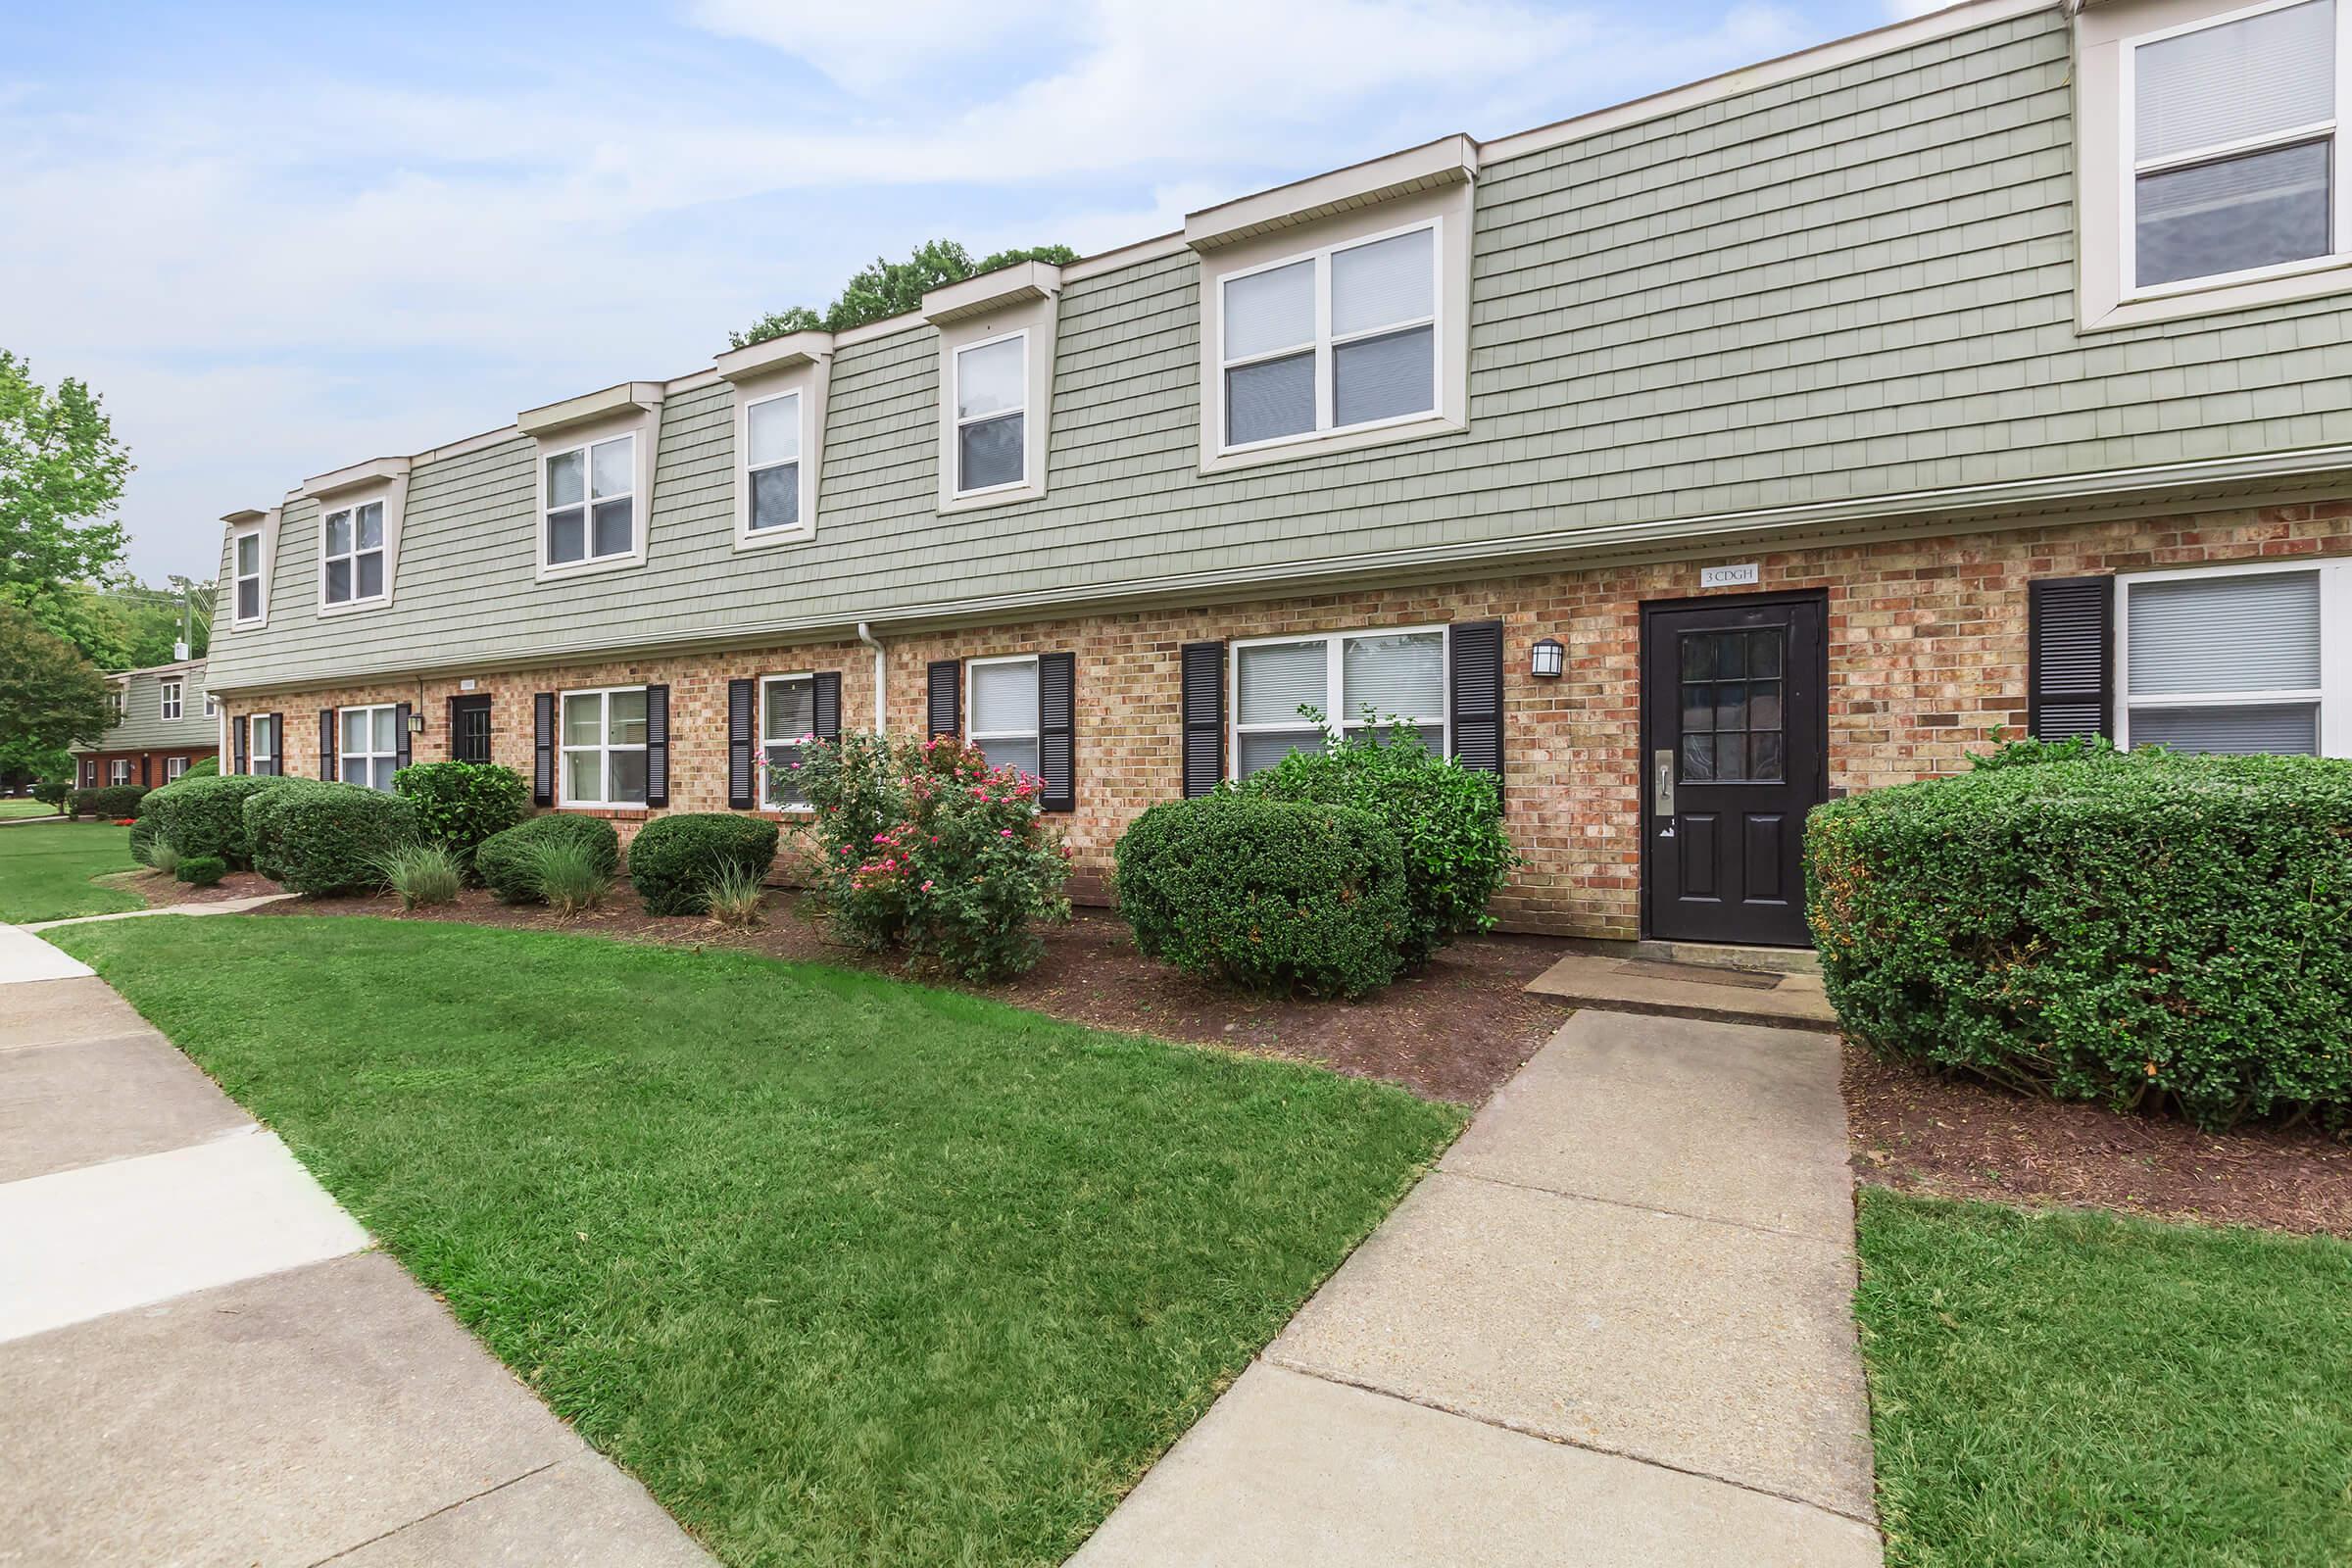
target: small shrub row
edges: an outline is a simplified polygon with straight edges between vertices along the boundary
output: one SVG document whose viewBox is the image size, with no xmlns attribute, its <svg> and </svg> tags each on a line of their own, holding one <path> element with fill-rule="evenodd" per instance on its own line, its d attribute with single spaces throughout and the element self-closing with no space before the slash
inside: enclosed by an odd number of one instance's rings
<svg viewBox="0 0 2352 1568">
<path fill-rule="evenodd" d="M 645 825 L 628 846 L 628 876 L 647 911 L 659 915 L 704 914 L 710 910 L 712 883 L 723 876 L 747 877 L 756 885 L 763 879 L 777 853 L 779 827 L 770 820 L 716 813 L 681 813 L 663 816 Z"/>
<path fill-rule="evenodd" d="M 170 840 L 182 858 L 212 856 L 223 859 L 231 869 L 250 869 L 255 862 L 244 815 L 246 803 L 263 792 L 299 781 L 244 775 L 186 776 L 152 793 L 144 804 L 145 813 L 155 820 L 154 836 Z"/>
<path fill-rule="evenodd" d="M 69 798 L 74 792 L 74 788 L 67 780 L 37 780 L 31 787 L 30 793 L 35 800 L 61 812 L 66 809 Z"/>
<path fill-rule="evenodd" d="M 147 786 L 127 784 L 71 790 L 67 798 L 67 808 L 73 817 L 117 820 L 133 816 L 142 799 L 150 793 Z"/>
</svg>

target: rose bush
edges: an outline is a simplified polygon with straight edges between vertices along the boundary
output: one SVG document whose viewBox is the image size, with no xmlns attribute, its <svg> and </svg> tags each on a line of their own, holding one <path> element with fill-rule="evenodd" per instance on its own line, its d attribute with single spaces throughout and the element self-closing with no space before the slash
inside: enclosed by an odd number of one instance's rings
<svg viewBox="0 0 2352 1568">
<path fill-rule="evenodd" d="M 850 941 L 872 950 L 895 949 L 974 981 L 999 978 L 1031 968 L 1043 948 L 1035 922 L 1068 918 L 1067 857 L 1058 835 L 1037 812 L 1041 780 L 1013 769 L 991 767 L 979 751 L 951 736 L 924 741 L 846 733 L 836 741 L 805 743 L 800 761 L 784 771 L 812 808 L 808 829 L 820 865 L 815 876 L 837 927 Z"/>
</svg>

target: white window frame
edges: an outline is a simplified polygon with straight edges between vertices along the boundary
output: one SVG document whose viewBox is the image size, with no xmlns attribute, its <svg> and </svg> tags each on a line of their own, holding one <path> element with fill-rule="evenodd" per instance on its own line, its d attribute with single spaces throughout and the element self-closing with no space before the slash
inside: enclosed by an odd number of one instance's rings
<svg viewBox="0 0 2352 1568">
<path fill-rule="evenodd" d="M 1033 346 L 1027 326 L 955 345 L 948 351 L 952 375 L 945 409 L 949 440 L 942 460 L 950 466 L 946 486 L 951 501 L 966 502 L 1034 489 L 1036 477 L 1029 472 L 1034 456 L 1030 439 L 1032 356 Z M 967 354 L 1016 339 L 1022 343 L 1021 401 L 1017 409 L 1002 409 L 967 419 L 958 415 L 961 360 Z M 1017 413 L 1022 421 L 1022 474 L 1014 480 L 969 489 L 960 487 L 960 432 L 967 425 L 1006 418 Z"/>
<path fill-rule="evenodd" d="M 318 611 L 323 616 L 389 605 L 392 591 L 394 511 L 387 489 L 355 491 L 318 503 Z M 359 559 L 371 554 L 380 556 L 382 591 L 365 598 L 359 595 Z M 368 550 L 359 546 L 359 519 L 362 510 L 371 505 L 381 508 L 380 544 Z M 335 561 L 349 562 L 352 598 L 331 602 L 327 597 L 328 566 Z M 348 514 L 352 548 L 342 555 L 328 555 L 328 528 L 330 516 Z"/>
<path fill-rule="evenodd" d="M 339 781 L 350 782 L 350 762 L 356 759 L 371 761 L 381 760 L 397 764 L 400 742 L 398 709 L 394 703 L 342 707 L 335 710 L 336 777 Z M 346 748 L 346 715 L 363 712 L 370 716 L 364 727 L 370 741 L 370 750 L 351 751 Z M 372 749 L 372 715 L 379 711 L 391 713 L 394 724 L 392 750 L 378 753 Z M 251 735 L 249 730 L 249 768 L 252 764 Z"/>
<path fill-rule="evenodd" d="M 556 731 L 556 783 L 559 809 L 599 810 L 624 810 L 649 809 L 648 801 L 613 801 L 603 797 L 611 788 L 611 758 L 613 753 L 649 753 L 651 741 L 616 745 L 611 742 L 611 698 L 615 694 L 646 693 L 649 686 L 638 684 L 559 692 L 554 719 Z M 592 696 L 599 698 L 599 742 L 573 745 L 566 741 L 565 714 L 570 698 Z M 597 753 L 600 799 L 591 800 L 570 798 L 568 758 L 572 753 Z M 647 790 L 650 796 L 650 759 Z M 650 703 L 647 729 L 650 738 Z"/>
<path fill-rule="evenodd" d="M 259 526 L 234 531 L 230 537 L 230 575 L 231 583 L 230 623 L 233 628 L 256 627 L 266 623 L 268 612 L 268 564 L 264 530 Z M 256 584 L 256 613 L 250 616 L 240 615 L 241 586 L 248 579 Z M 241 544 L 246 538 L 255 541 L 255 569 L 250 573 L 241 572 Z"/>
<path fill-rule="evenodd" d="M 767 757 L 769 748 L 775 746 L 798 746 L 804 737 L 776 738 L 768 736 L 768 690 L 775 685 L 802 684 L 808 688 L 811 701 L 811 716 L 813 721 L 814 672 L 802 672 L 760 676 L 758 688 L 757 738 L 755 742 L 758 781 L 757 799 L 760 809 L 794 814 L 812 814 L 813 807 L 806 802 L 780 802 L 771 797 L 772 775 Z"/>
<path fill-rule="evenodd" d="M 130 760 L 126 758 L 111 759 L 107 764 L 108 787 L 123 787 L 130 784 L 132 771 Z"/>
<path fill-rule="evenodd" d="M 107 696 L 111 716 L 111 727 L 122 723 L 126 715 L 126 693 L 123 685 L 116 684 L 110 686 Z"/>
<path fill-rule="evenodd" d="M 980 667 L 1002 665 L 1025 665 L 1032 671 L 1033 681 L 1039 661 L 1037 654 L 966 658 L 962 673 L 964 700 L 962 706 L 963 740 L 975 747 L 988 740 L 1030 740 L 1038 745 L 1040 767 L 1029 776 L 1042 778 L 1042 701 L 1039 706 L 1038 726 L 1024 730 L 979 730 L 974 724 L 977 709 L 972 671 Z"/>
<path fill-rule="evenodd" d="M 208 719 L 217 718 L 219 710 L 217 698 L 208 692 L 203 701 L 203 716 Z"/>
<path fill-rule="evenodd" d="M 167 784 L 175 781 L 184 775 L 188 765 L 188 760 L 185 757 L 176 756 L 166 759 L 165 768 Z"/>
<path fill-rule="evenodd" d="M 1325 633 L 1274 635 L 1231 641 L 1228 652 L 1226 774 L 1229 779 L 1242 779 L 1240 738 L 1246 733 L 1294 732 L 1307 727 L 1303 720 L 1293 718 L 1278 722 L 1243 723 L 1241 719 L 1241 655 L 1245 649 L 1316 643 L 1326 644 L 1326 702 L 1322 723 L 1327 730 L 1336 727 L 1344 734 L 1390 728 L 1385 715 L 1366 720 L 1343 715 L 1346 642 L 1370 637 L 1437 635 L 1441 649 L 1440 691 L 1442 712 L 1432 718 L 1425 715 L 1400 715 L 1416 730 L 1433 721 L 1441 730 L 1440 757 L 1451 757 L 1450 707 L 1450 628 L 1446 624 L 1429 625 L 1357 627 Z"/>
<path fill-rule="evenodd" d="M 246 764 L 250 773 L 257 775 L 263 774 L 262 762 L 268 761 L 276 764 L 280 737 L 268 733 L 273 728 L 270 714 L 250 714 L 248 718 L 247 742 L 248 746 Z M 340 765 L 341 734 L 337 730 L 338 765 Z M 268 747 L 263 744 L 266 735 L 269 742 Z"/>
<path fill-rule="evenodd" d="M 1441 214 L 1371 233 L 1336 238 L 1327 244 L 1219 274 L 1213 282 L 1219 292 L 1214 425 L 1218 456 L 1248 454 L 1323 441 L 1331 437 L 1425 423 L 1441 416 L 1445 404 L 1446 309 L 1445 220 Z M 1431 315 L 1335 338 L 1332 328 L 1332 260 L 1335 255 L 1426 229 L 1431 235 Z M 1336 349 L 1354 343 L 1424 327 L 1432 328 L 1432 405 L 1428 409 L 1342 425 L 1334 422 Z M 1304 262 L 1313 263 L 1315 285 L 1314 339 L 1235 359 L 1224 353 L 1228 317 L 1222 303 L 1232 283 Z M 1230 443 L 1226 400 L 1230 370 L 1296 356 L 1311 347 L 1314 357 L 1315 424 L 1311 429 L 1250 442 Z"/>
<path fill-rule="evenodd" d="M 816 497 L 813 417 L 814 400 L 809 389 L 796 376 L 794 383 L 738 392 L 736 423 L 737 478 L 739 500 L 736 534 L 737 548 L 754 548 L 772 544 L 808 541 L 814 533 Z M 753 479 L 756 472 L 782 466 L 768 463 L 756 469 L 750 460 L 750 419 L 753 409 L 787 399 L 795 400 L 794 418 L 799 437 L 796 481 L 800 518 L 793 525 L 755 528 Z"/>
<path fill-rule="evenodd" d="M 183 711 L 183 683 L 178 680 L 163 680 L 158 682 L 159 696 L 159 720 L 170 721 L 181 718 Z"/>
<path fill-rule="evenodd" d="M 545 580 L 643 564 L 650 522 L 647 432 L 642 418 L 633 418 L 623 427 L 583 428 L 540 439 L 536 455 L 537 524 L 535 530 L 536 575 Z M 553 508 L 548 493 L 548 467 L 554 459 L 576 452 L 582 462 L 582 520 L 584 549 L 593 544 L 594 508 L 599 500 L 609 502 L 621 497 L 594 497 L 591 449 L 619 439 L 629 441 L 631 488 L 625 495 L 631 504 L 632 530 L 630 551 L 601 555 L 585 554 L 577 561 L 558 564 L 548 561 L 549 518 Z"/>
<path fill-rule="evenodd" d="M 2130 748 L 2132 709 L 2233 708 L 2315 705 L 2318 710 L 2315 728 L 2320 756 L 2352 759 L 2352 561 L 2262 561 L 2180 570 L 2159 570 L 2118 575 L 2115 582 L 2115 745 Z M 2130 594 L 2134 586 L 2236 575 L 2315 574 L 2320 581 L 2320 687 L 2183 694 L 2134 693 L 2130 688 Z"/>
</svg>

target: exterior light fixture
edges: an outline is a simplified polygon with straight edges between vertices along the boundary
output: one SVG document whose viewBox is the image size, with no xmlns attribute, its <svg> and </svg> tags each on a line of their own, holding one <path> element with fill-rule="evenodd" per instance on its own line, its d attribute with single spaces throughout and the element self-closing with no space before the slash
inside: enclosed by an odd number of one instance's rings
<svg viewBox="0 0 2352 1568">
<path fill-rule="evenodd" d="M 408 722 L 408 728 L 412 734 L 421 734 L 425 732 L 426 726 L 424 717 L 421 713 L 412 712 Z"/>
<path fill-rule="evenodd" d="M 1549 636 L 1535 642 L 1532 650 L 1531 672 L 1537 678 L 1558 678 L 1564 671 L 1564 649 L 1561 643 Z"/>
</svg>

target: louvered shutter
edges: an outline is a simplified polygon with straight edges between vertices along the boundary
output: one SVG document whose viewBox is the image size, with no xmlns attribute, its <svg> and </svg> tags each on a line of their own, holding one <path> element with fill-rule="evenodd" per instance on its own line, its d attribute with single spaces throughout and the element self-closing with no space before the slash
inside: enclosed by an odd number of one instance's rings
<svg viewBox="0 0 2352 1568">
<path fill-rule="evenodd" d="M 152 772 L 153 753 L 142 753 L 140 760 L 140 782 L 143 787 L 151 787 L 152 779 Z"/>
<path fill-rule="evenodd" d="M 533 793 L 535 806 L 543 808 L 554 806 L 555 744 L 554 739 L 556 699 L 553 692 L 541 692 L 533 696 L 534 749 L 534 772 Z"/>
<path fill-rule="evenodd" d="M 812 707 L 812 733 L 821 741 L 835 741 L 839 739 L 841 728 L 841 675 L 839 671 L 820 671 L 813 676 Z"/>
<path fill-rule="evenodd" d="M 270 733 L 272 744 L 270 757 L 267 771 L 270 776 L 283 776 L 285 764 L 285 742 L 286 734 L 284 716 L 281 712 L 270 714 Z"/>
<path fill-rule="evenodd" d="M 2037 580 L 2029 584 L 2029 661 L 2028 730 L 2034 739 L 2057 741 L 2084 735 L 2112 736 L 2113 579 L 2100 576 Z"/>
<path fill-rule="evenodd" d="M 1185 798 L 1210 794 L 1223 777 L 1224 705 L 1226 646 L 1221 640 L 1185 644 L 1180 654 L 1182 728 L 1182 787 Z"/>
<path fill-rule="evenodd" d="M 319 779 L 332 782 L 337 776 L 336 726 L 338 710 L 330 708 L 320 710 L 319 741 Z"/>
<path fill-rule="evenodd" d="M 413 754 L 411 732 L 411 722 L 414 710 L 411 704 L 404 703 L 396 705 L 395 771 L 412 766 Z"/>
<path fill-rule="evenodd" d="M 231 728 L 232 773 L 245 774 L 248 770 L 249 743 L 249 719 L 245 716 L 239 716 L 233 720 Z"/>
<path fill-rule="evenodd" d="M 728 790 L 730 809 L 751 809 L 758 804 L 758 782 L 755 770 L 757 681 L 748 678 L 730 679 L 728 686 Z"/>
<path fill-rule="evenodd" d="M 927 673 L 927 699 L 928 732 L 931 737 L 959 735 L 960 731 L 959 665 L 956 660 L 930 662 Z"/>
<path fill-rule="evenodd" d="M 1075 776 L 1074 652 L 1041 653 L 1037 664 L 1040 740 L 1041 808 L 1050 811 L 1075 810 Z"/>
<path fill-rule="evenodd" d="M 1453 625 L 1449 630 L 1450 720 L 1454 758 L 1465 768 L 1493 773 L 1499 778 L 1503 773 L 1503 623 L 1497 620 Z"/>
<path fill-rule="evenodd" d="M 669 688 L 665 683 L 646 686 L 647 753 L 647 806 L 657 808 L 669 805 L 669 782 L 670 776 L 668 704 Z"/>
</svg>

